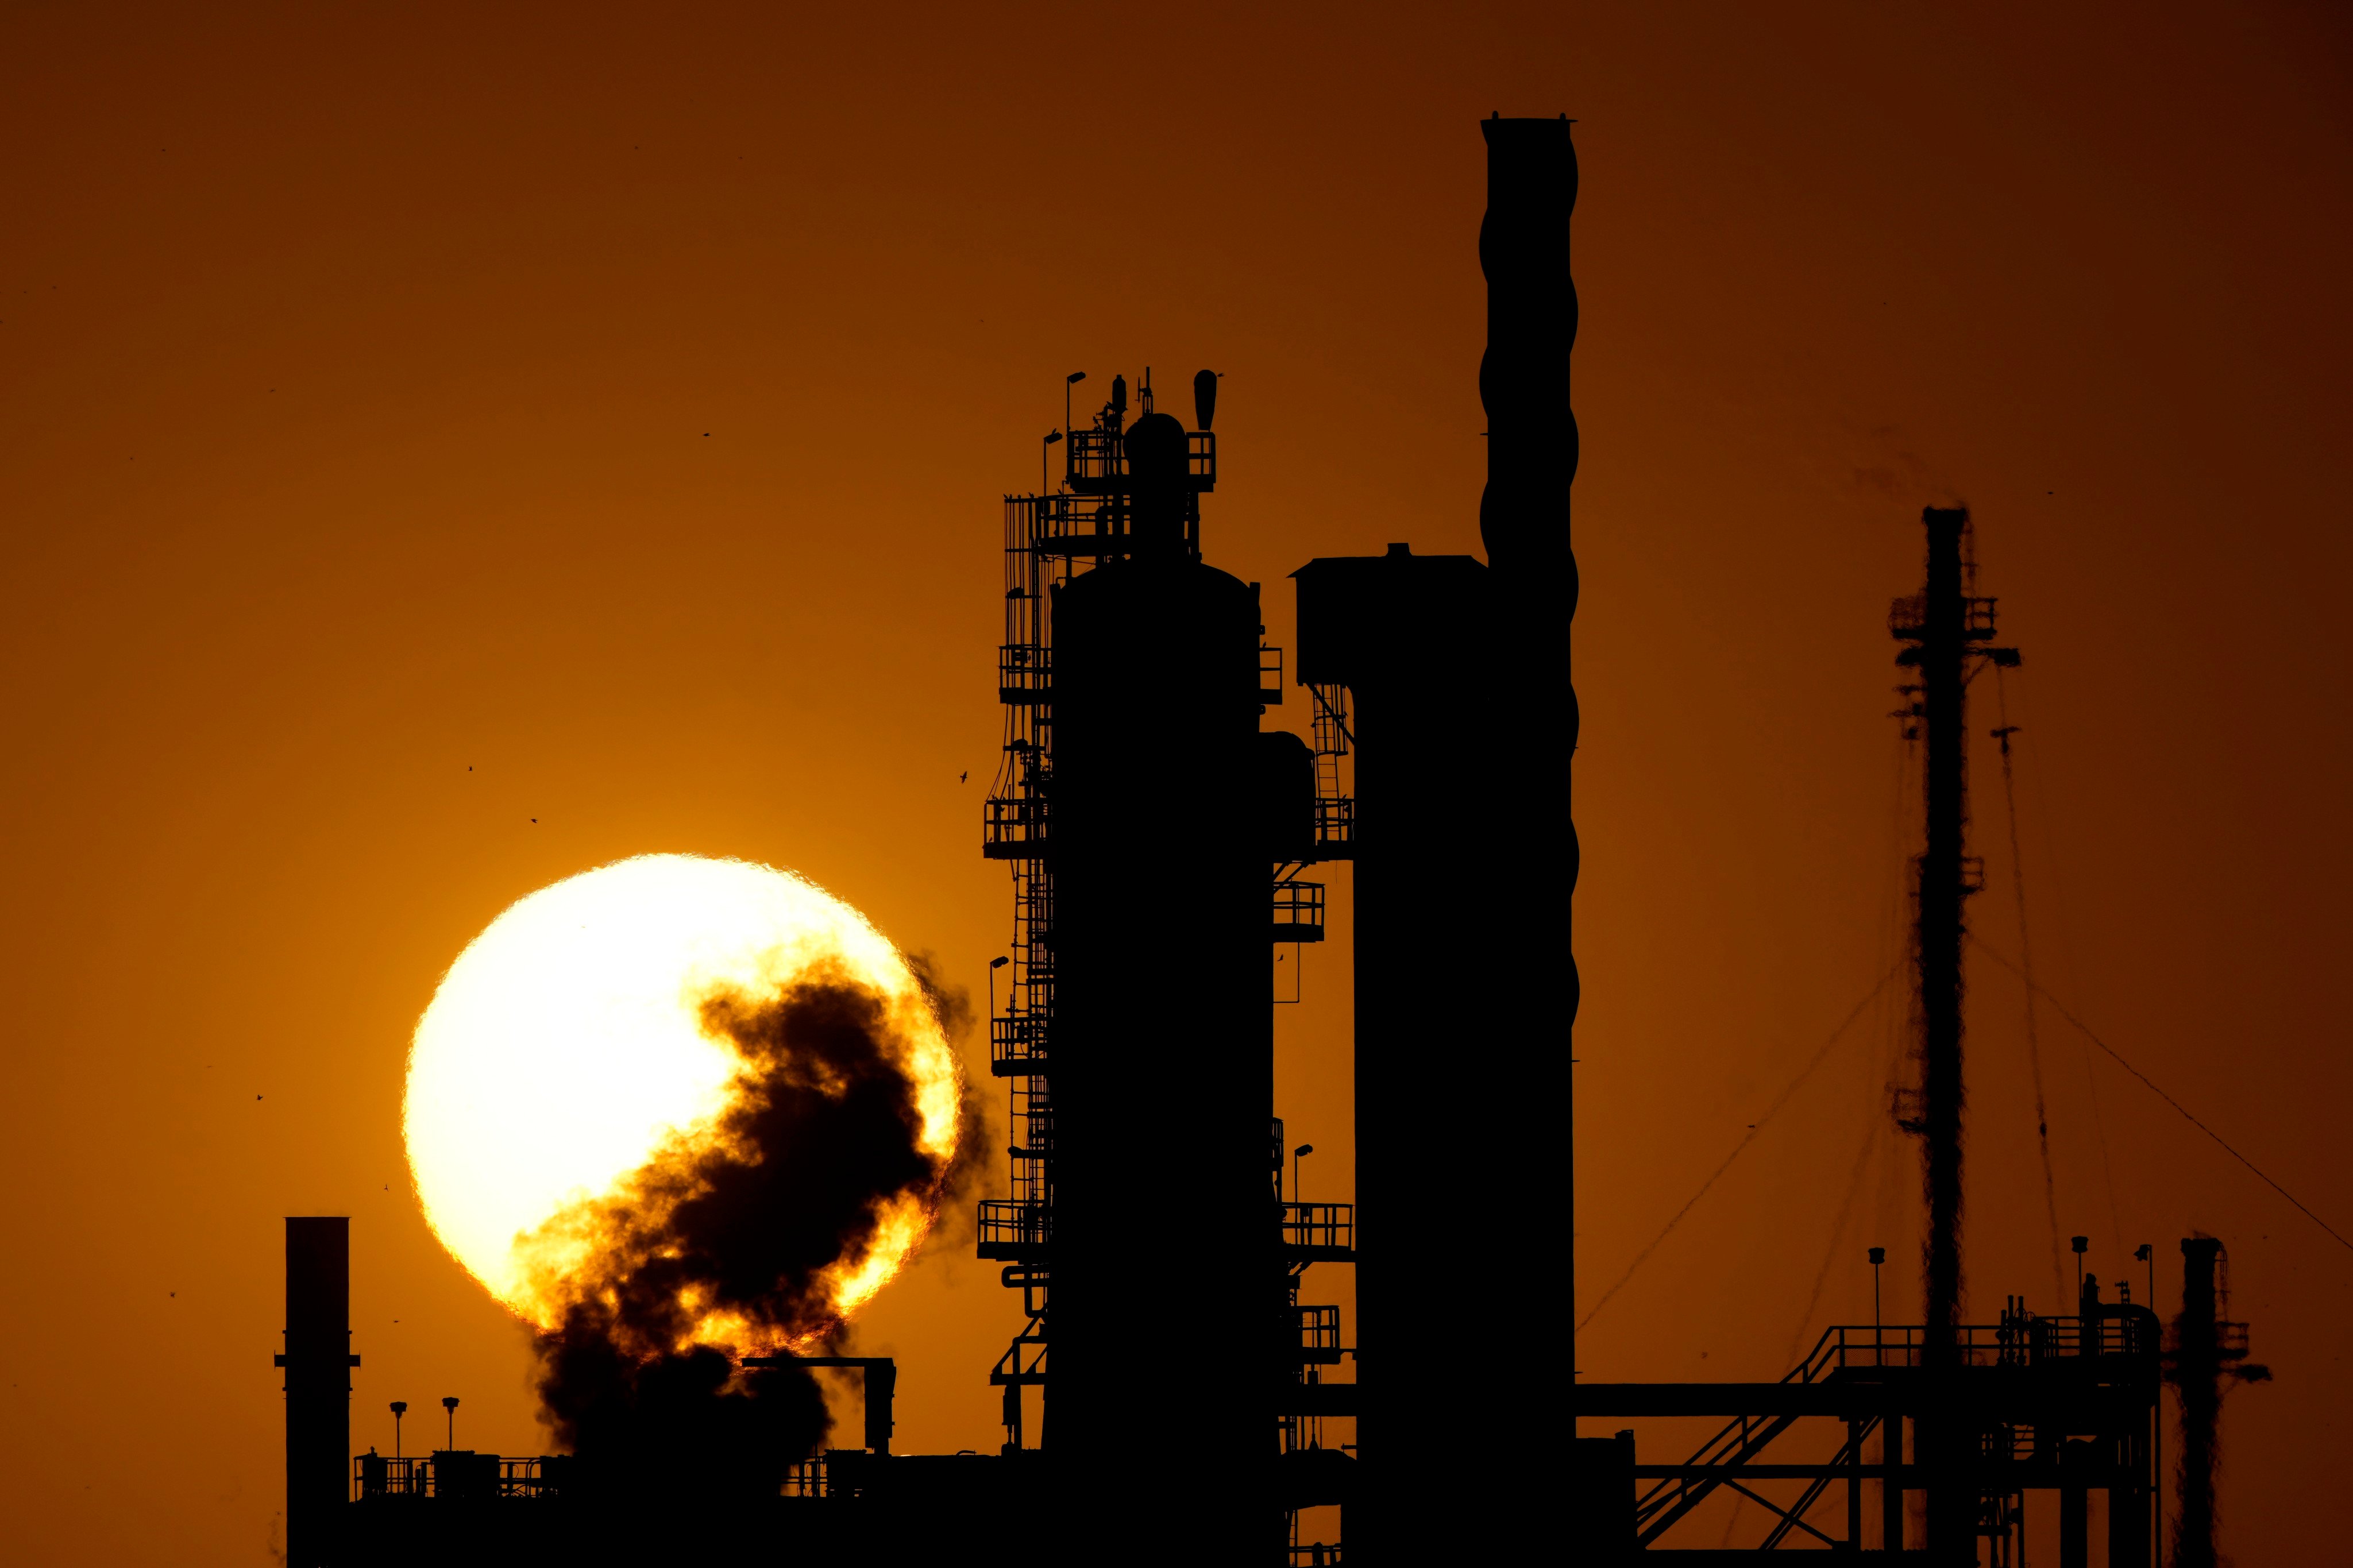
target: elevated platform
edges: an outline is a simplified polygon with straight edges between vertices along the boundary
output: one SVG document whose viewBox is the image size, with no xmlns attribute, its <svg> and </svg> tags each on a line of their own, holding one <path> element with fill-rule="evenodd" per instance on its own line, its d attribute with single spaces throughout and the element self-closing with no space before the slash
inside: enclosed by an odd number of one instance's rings
<svg viewBox="0 0 2353 1568">
<path fill-rule="evenodd" d="M 1680 1463 L 1635 1460 L 1632 1432 L 1622 1437 L 1639 1548 L 1677 1552 L 1662 1540 L 1720 1488 L 1729 1488 L 1772 1516 L 1765 1547 L 1800 1544 L 1842 1550 L 1902 1548 L 1907 1494 L 1945 1489 L 1964 1498 L 1978 1535 L 2005 1544 L 2019 1528 L 2029 1490 L 2107 1493 L 2110 1561 L 2145 1560 L 2156 1478 L 2156 1417 L 2162 1367 L 2160 1325 L 2147 1308 L 2086 1301 L 2081 1317 L 2039 1318 L 2018 1310 L 1993 1325 L 1966 1326 L 1939 1345 L 1920 1327 L 1833 1327 L 1800 1365 L 1777 1383 L 1578 1384 L 1574 1398 L 1580 1419 L 1722 1417 L 1728 1423 Z M 1767 1457 L 1782 1435 L 1815 1419 L 1839 1423 L 1831 1458 L 1807 1463 Z M 1868 1531 L 1865 1491 L 1876 1487 L 1876 1529 Z"/>
</svg>

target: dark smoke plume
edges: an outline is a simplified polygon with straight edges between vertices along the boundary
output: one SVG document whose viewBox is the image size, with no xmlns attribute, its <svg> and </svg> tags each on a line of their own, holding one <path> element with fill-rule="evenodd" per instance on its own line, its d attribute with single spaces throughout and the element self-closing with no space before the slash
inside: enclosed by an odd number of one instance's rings
<svg viewBox="0 0 2353 1568">
<path fill-rule="evenodd" d="M 735 1355 L 831 1335 L 840 1329 L 828 1270 L 865 1259 L 888 1213 L 913 1199 L 932 1209 L 950 1196 L 977 1150 L 965 1138 L 954 1162 L 923 1148 L 918 1094 L 889 998 L 835 970 L 818 970 L 773 1001 L 720 989 L 701 1005 L 705 1032 L 732 1041 L 743 1058 L 729 1105 L 713 1128 L 674 1142 L 610 1194 L 574 1205 L 540 1232 L 543 1256 L 575 1258 L 564 1270 L 543 1270 L 543 1291 L 563 1306 L 559 1327 L 538 1337 L 543 1419 L 590 1475 L 625 1479 L 630 1489 L 774 1495 L 788 1466 L 814 1451 L 830 1426 L 819 1388 L 805 1368 L 738 1369 Z M 698 1325 L 715 1313 L 738 1321 L 744 1343 L 698 1343 Z M 957 1006 L 919 971 L 944 1026 Z M 959 1118 L 972 1121 L 968 1093 Z"/>
</svg>

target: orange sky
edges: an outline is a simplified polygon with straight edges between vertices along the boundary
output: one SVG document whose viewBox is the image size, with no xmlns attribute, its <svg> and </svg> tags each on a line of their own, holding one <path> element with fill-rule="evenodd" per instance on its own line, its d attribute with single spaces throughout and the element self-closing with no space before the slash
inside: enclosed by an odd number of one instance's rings
<svg viewBox="0 0 2353 1568">
<path fill-rule="evenodd" d="M 12 6 L 0 24 L 0 507 L 9 727 L 0 1118 L 0 1513 L 25 1561 L 259 1562 L 280 1505 L 279 1223 L 288 1212 L 353 1216 L 356 1439 L 389 1445 L 385 1401 L 461 1394 L 461 1444 L 536 1453 L 523 1337 L 434 1244 L 406 1190 L 397 1109 L 406 1034 L 446 964 L 508 902 L 565 874 L 642 850 L 742 855 L 804 871 L 977 992 L 1010 921 L 1005 870 L 978 858 L 979 799 L 997 747 L 998 494 L 1031 483 L 1064 372 L 1221 370 L 1221 487 L 1204 517 L 1210 560 L 1269 588 L 1271 641 L 1290 641 L 1288 572 L 1317 553 L 1476 549 L 1482 114 L 1569 112 L 1581 120 L 1578 556 L 1581 1297 L 1589 1308 L 1894 958 L 1901 855 L 1886 601 L 1916 584 L 1923 501 L 1967 500 L 2008 634 L 2035 963 L 2067 1006 L 2331 1221 L 2353 1235 L 2341 975 L 2353 862 L 2344 619 L 2353 34 L 2317 7 L 1905 8 L 1039 9 L 238 8 Z M 2310 1560 L 2353 1379 L 2334 1335 L 2353 1258 L 2045 1012 L 2042 1030 L 2062 1219 L 2104 1279 L 2198 1226 L 2224 1237 L 2270 1385 L 2230 1401 L 2224 1528 L 2243 1562 Z M 1873 1011 L 1587 1333 L 1582 1368 L 1602 1378 L 1775 1377 L 1825 1323 L 1868 1317 L 1867 1244 L 1891 1246 L 1890 1312 L 1914 1310 L 1914 1152 L 1884 1126 L 1893 1005 Z M 1980 1317 L 2013 1290 L 2054 1306 L 2014 980 L 1974 962 L 1971 1284 Z M 1018 1318 L 994 1269 L 946 1247 L 876 1305 L 860 1345 L 901 1357 L 901 1446 L 989 1448 L 999 1437 L 985 1373 Z M 1347 1196 L 1347 960 L 1339 943 L 1308 955 L 1308 1003 L 1278 1016 L 1278 1089 L 1315 1198 Z M 1522 1257 L 1469 1260 L 1452 1347 L 1560 1320 L 1558 1210 L 1528 1205 Z M 1432 1088 L 1434 1134 L 1559 1140 L 1503 1061 Z M 1972 917 L 1990 946 L 2017 952 L 1999 777 L 1981 746 L 1975 802 L 1992 885 Z"/>
</svg>

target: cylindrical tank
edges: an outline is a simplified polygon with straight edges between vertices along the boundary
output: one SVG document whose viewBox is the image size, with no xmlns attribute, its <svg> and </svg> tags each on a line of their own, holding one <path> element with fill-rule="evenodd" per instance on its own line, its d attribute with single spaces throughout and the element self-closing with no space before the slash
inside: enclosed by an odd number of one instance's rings
<svg viewBox="0 0 2353 1568">
<path fill-rule="evenodd" d="M 1278 1228 L 1267 1173 L 1272 1072 L 1267 920 L 1270 871 L 1259 771 L 1258 599 L 1253 587 L 1171 550 L 1104 565 L 1060 589 L 1055 607 L 1056 1173 L 1048 1447 L 1069 1486 L 1056 1526 L 1070 1533 L 1071 1561 L 1147 1531 L 1155 1562 L 1250 1562 L 1276 1544 L 1277 1518 L 1252 1478 L 1271 1461 Z"/>
</svg>

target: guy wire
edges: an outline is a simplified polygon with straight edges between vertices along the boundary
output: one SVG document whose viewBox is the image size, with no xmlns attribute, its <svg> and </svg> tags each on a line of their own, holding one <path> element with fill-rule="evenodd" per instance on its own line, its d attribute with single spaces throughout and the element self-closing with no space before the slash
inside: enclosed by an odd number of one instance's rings
<svg viewBox="0 0 2353 1568">
<path fill-rule="evenodd" d="M 2023 969 L 2025 1005 L 2024 1025 L 2032 1080 L 2037 1131 L 2044 1184 L 2055 1301 L 2063 1311 L 2070 1302 L 2055 1201 L 2055 1180 L 2049 1132 L 2045 1091 L 2040 1056 L 2035 989 L 2033 985 L 2021 847 L 2013 772 L 2011 737 L 2017 729 L 2009 721 L 2002 666 L 1994 667 L 2000 722 L 1992 734 L 1998 740 L 2008 819 L 2016 916 Z"/>
<path fill-rule="evenodd" d="M 2353 1251 L 2353 1243 L 2261 1168 L 2094 1033 L 2056 997 L 2037 983 L 2034 987 L 2053 1008 L 2088 1041 L 2113 1058 L 2131 1075 L 2349 1251 Z M 2021 967 L 1991 947 L 1985 948 L 1989 956 L 2024 979 Z"/>
<path fill-rule="evenodd" d="M 1832 1049 L 1904 967 L 1901 963 L 1884 973 L 1830 1035 L 1813 1055 L 1690 1198 L 1676 1212 L 1577 1324 L 1581 1332 L 1630 1280 L 1752 1142 L 1761 1131 L 1820 1066 Z"/>
</svg>

